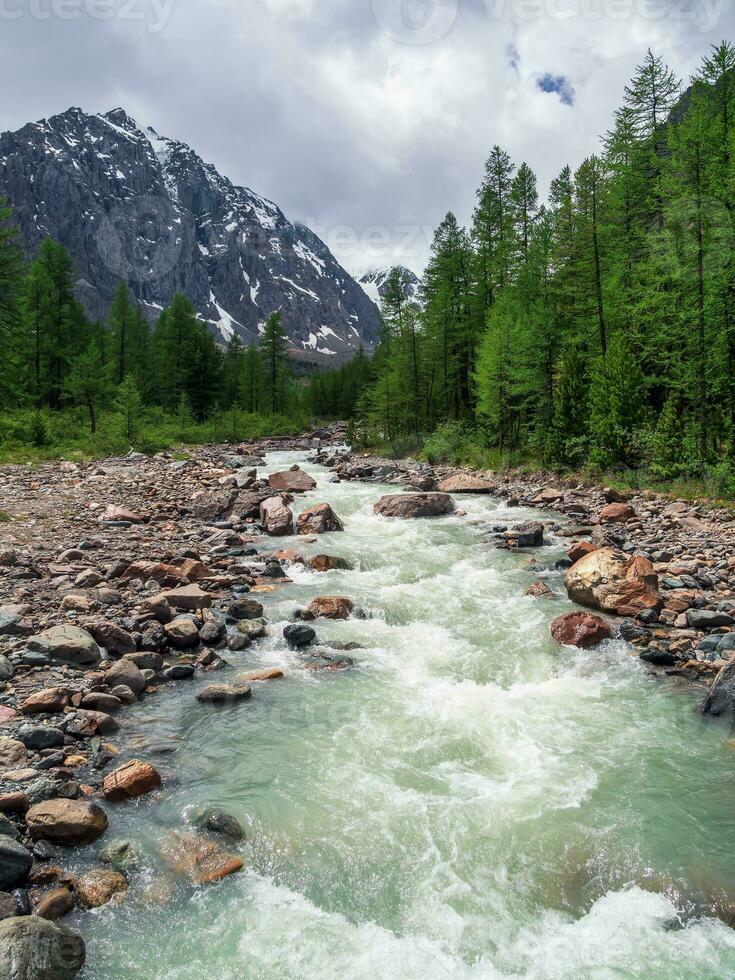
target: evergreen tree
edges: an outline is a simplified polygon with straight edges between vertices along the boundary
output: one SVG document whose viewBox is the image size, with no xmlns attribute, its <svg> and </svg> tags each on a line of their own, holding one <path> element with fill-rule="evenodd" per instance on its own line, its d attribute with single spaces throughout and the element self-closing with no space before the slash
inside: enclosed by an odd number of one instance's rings
<svg viewBox="0 0 735 980">
<path fill-rule="evenodd" d="M 283 334 L 282 317 L 281 312 L 274 312 L 267 318 L 263 334 L 260 341 L 260 351 L 263 367 L 264 407 L 273 415 L 285 412 L 289 371 L 287 356 L 287 344 Z"/>
<path fill-rule="evenodd" d="M 72 359 L 69 370 L 64 380 L 64 390 L 76 403 L 85 407 L 89 415 L 90 431 L 93 436 L 96 432 L 99 407 L 107 393 L 109 384 L 101 351 L 95 343 L 91 343 L 85 351 Z"/>
</svg>

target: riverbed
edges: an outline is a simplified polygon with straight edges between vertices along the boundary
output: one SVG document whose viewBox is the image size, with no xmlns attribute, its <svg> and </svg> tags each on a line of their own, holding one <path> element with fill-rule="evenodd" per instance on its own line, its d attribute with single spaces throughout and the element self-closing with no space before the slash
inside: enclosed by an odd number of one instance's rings
<svg viewBox="0 0 735 980">
<path fill-rule="evenodd" d="M 353 567 L 320 575 L 296 566 L 289 569 L 293 582 L 262 598 L 272 635 L 243 653 L 224 654 L 240 670 L 281 666 L 287 677 L 254 687 L 253 701 L 218 709 L 195 702 L 199 681 L 174 685 L 128 711 L 118 744 L 160 767 L 166 789 L 161 795 L 111 809 L 110 836 L 135 838 L 145 853 L 125 903 L 69 919 L 88 943 L 87 979 L 192 980 L 446 978 L 720 978 L 735 975 L 735 932 L 707 914 L 702 899 L 735 892 L 735 752 L 725 725 L 704 722 L 695 712 L 699 695 L 650 677 L 626 643 L 610 641 L 591 653 L 557 647 L 549 635 L 549 621 L 569 609 L 559 572 L 545 572 L 544 581 L 562 595 L 551 601 L 524 596 L 536 576 L 525 568 L 530 556 L 495 550 L 487 527 L 543 516 L 483 495 L 457 499 L 463 514 L 432 520 L 388 522 L 372 512 L 385 487 L 360 483 L 330 484 L 327 470 L 306 462 L 303 453 L 269 455 L 266 474 L 299 463 L 318 480 L 318 489 L 295 500 L 296 511 L 327 500 L 345 523 L 345 533 L 322 536 L 315 545 L 282 538 L 275 546 L 343 556 Z M 158 858 L 160 841 L 203 803 L 225 807 L 245 827 L 244 872 L 201 890 L 167 877 Z M 321 594 L 349 596 L 366 617 L 316 625 L 319 641 L 359 642 L 354 670 L 312 672 L 286 646 L 281 634 L 296 608 Z M 563 555 L 564 541 L 553 539 L 535 554 L 546 567 Z M 95 846 L 76 858 L 81 865 L 95 857 Z"/>
</svg>

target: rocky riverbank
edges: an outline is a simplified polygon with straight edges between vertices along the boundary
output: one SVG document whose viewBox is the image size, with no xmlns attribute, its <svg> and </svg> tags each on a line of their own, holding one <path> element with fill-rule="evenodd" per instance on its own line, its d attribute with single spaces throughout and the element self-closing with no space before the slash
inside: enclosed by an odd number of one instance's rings
<svg viewBox="0 0 735 980">
<path fill-rule="evenodd" d="M 314 480 L 298 468 L 259 479 L 264 452 L 308 449 L 333 472 L 329 481 L 365 480 L 394 487 L 374 507 L 388 520 L 461 514 L 463 494 L 494 493 L 507 503 L 549 510 L 549 521 L 484 527 L 489 546 L 528 552 L 529 593 L 544 602 L 554 598 L 542 575 L 546 568 L 535 552 L 550 535 L 569 544 L 563 567 L 569 597 L 590 610 L 556 618 L 551 630 L 558 642 L 588 648 L 615 634 L 628 640 L 652 669 L 713 685 L 703 709 L 714 714 L 732 713 L 735 663 L 735 522 L 729 514 L 645 495 L 626 498 L 602 488 L 571 482 L 562 484 L 546 474 L 519 477 L 461 471 L 349 454 L 341 448 L 344 430 L 333 428 L 298 439 L 193 450 L 188 458 L 131 456 L 94 463 L 51 463 L 36 467 L 7 467 L 2 470 L 0 542 L 0 974 L 24 977 L 74 977 L 84 963 L 84 940 L 59 923 L 70 912 L 124 901 L 136 863 L 136 842 L 116 836 L 116 813 L 134 800 L 166 792 L 166 766 L 133 750 L 134 713 L 126 710 L 142 699 L 163 698 L 169 689 L 199 680 L 191 697 L 206 706 L 246 703 L 258 695 L 258 687 L 284 676 L 278 667 L 240 674 L 229 662 L 270 632 L 261 599 L 289 582 L 289 567 L 306 562 L 297 549 L 279 550 L 279 538 L 296 534 L 306 542 L 342 529 L 341 517 L 323 502 L 293 517 L 293 496 L 315 489 Z M 196 887 L 220 880 L 244 867 L 238 847 L 244 831 L 228 812 L 210 806 L 172 830 L 159 855 L 166 873 Z M 297 611 L 283 636 L 305 670 L 341 670 L 352 666 L 351 651 L 318 644 L 318 620 L 357 617 L 361 612 L 347 597 L 324 595 Z M 315 575 L 343 566 L 343 560 L 325 553 L 307 560 Z M 68 857 L 82 848 L 95 848 L 91 866 L 71 872 Z"/>
</svg>

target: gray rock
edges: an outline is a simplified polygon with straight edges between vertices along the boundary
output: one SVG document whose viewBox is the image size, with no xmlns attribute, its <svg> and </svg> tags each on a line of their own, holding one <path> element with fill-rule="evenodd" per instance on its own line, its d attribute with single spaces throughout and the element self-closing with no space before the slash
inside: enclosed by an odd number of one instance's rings
<svg viewBox="0 0 735 980">
<path fill-rule="evenodd" d="M 721 669 L 711 687 L 700 709 L 703 714 L 710 714 L 714 716 L 718 716 L 735 711 L 735 660 Z"/>
<path fill-rule="evenodd" d="M 109 688 L 113 688 L 119 685 L 123 685 L 129 688 L 137 696 L 144 690 L 146 683 L 144 678 L 138 666 L 130 660 L 124 659 L 114 662 L 105 675 L 106 682 Z"/>
<path fill-rule="evenodd" d="M 699 629 L 706 630 L 724 626 L 730 626 L 735 624 L 735 619 L 727 614 L 711 610 L 703 609 L 690 609 L 687 613 L 687 619 L 690 627 L 694 629 Z"/>
<path fill-rule="evenodd" d="M 283 633 L 285 639 L 290 647 L 300 649 L 308 646 L 314 642 L 316 638 L 316 634 L 313 628 L 305 625 L 294 624 L 285 627 Z"/>
<path fill-rule="evenodd" d="M 142 863 L 142 851 L 138 844 L 128 839 L 116 839 L 106 844 L 99 854 L 99 859 L 102 864 L 108 865 L 121 872 L 127 872 L 138 869 Z"/>
<path fill-rule="evenodd" d="M 60 925 L 36 916 L 19 916 L 0 920 L 0 976 L 5 980 L 73 980 L 84 965 L 86 954 L 84 940 L 76 933 Z"/>
<path fill-rule="evenodd" d="M 27 748 L 37 751 L 44 749 L 61 747 L 64 743 L 64 738 L 63 734 L 59 729 L 49 726 L 41 726 L 23 725 L 18 734 L 18 740 L 22 742 Z"/>
<path fill-rule="evenodd" d="M 14 917 L 20 914 L 18 902 L 14 895 L 4 892 L 0 892 L 0 920 Z"/>
<path fill-rule="evenodd" d="M 55 662 L 78 667 L 94 667 L 100 662 L 101 654 L 100 648 L 91 635 L 84 630 L 74 626 L 64 624 L 50 629 L 28 640 L 27 647 L 30 652 L 40 654 Z"/>
<path fill-rule="evenodd" d="M 0 683 L 11 679 L 14 673 L 14 668 L 11 662 L 4 655 L 0 654 Z"/>
<path fill-rule="evenodd" d="M 232 840 L 239 841 L 243 839 L 245 835 L 241 824 L 233 817 L 225 811 L 216 807 L 208 807 L 194 816 L 194 822 L 197 827 L 227 837 Z"/>
<path fill-rule="evenodd" d="M 0 891 L 6 891 L 24 883 L 27 878 L 32 866 L 33 860 L 32 854 L 12 837 L 4 834 L 0 839 Z"/>
</svg>

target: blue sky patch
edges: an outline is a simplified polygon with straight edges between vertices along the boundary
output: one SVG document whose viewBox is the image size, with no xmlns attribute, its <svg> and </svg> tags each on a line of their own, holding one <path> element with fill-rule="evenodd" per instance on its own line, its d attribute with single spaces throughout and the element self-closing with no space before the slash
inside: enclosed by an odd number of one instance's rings
<svg viewBox="0 0 735 980">
<path fill-rule="evenodd" d="M 556 75 L 549 73 L 545 73 L 536 82 L 537 88 L 544 93 L 556 93 L 563 104 L 569 106 L 574 105 L 575 95 L 575 91 L 569 79 L 563 75 Z"/>
</svg>

